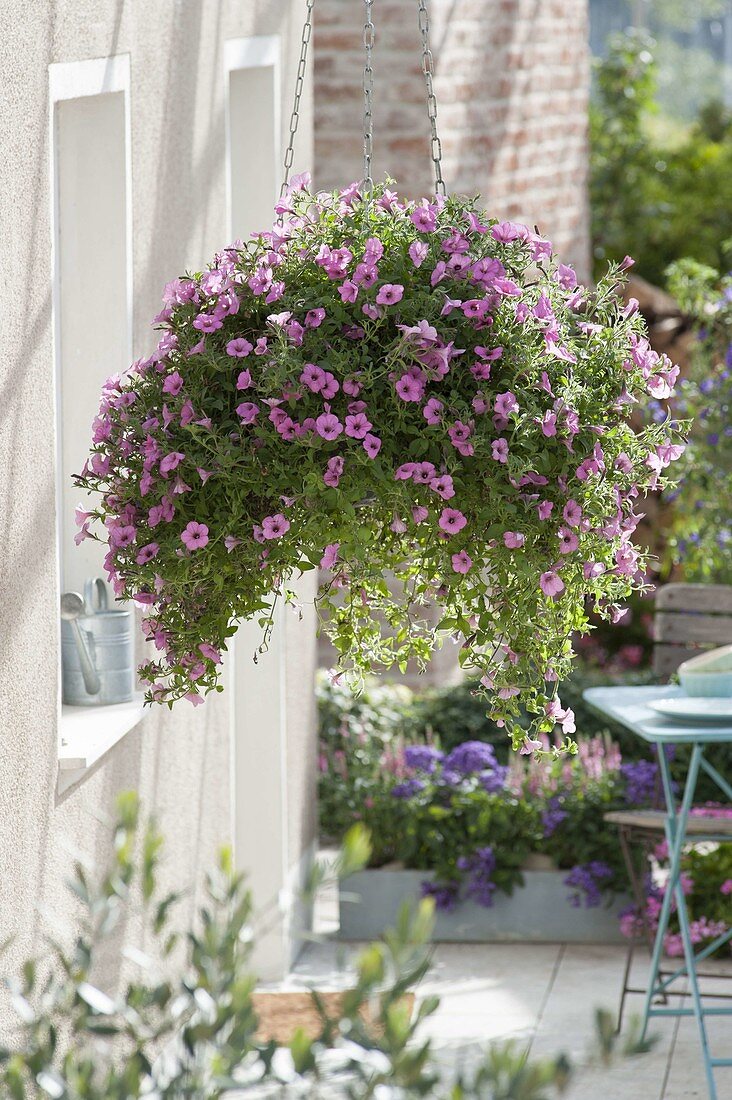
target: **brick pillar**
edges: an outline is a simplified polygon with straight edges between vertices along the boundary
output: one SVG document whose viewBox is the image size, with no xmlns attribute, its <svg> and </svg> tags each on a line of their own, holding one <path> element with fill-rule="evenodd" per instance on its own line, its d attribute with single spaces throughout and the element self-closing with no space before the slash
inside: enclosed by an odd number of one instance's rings
<svg viewBox="0 0 732 1100">
<path fill-rule="evenodd" d="M 589 88 L 588 0 L 430 0 L 431 35 L 443 154 L 443 174 L 450 190 L 480 194 L 491 215 L 534 223 L 553 241 L 562 258 L 575 264 L 581 277 L 588 278 L 590 263 L 587 181 L 588 162 L 587 115 Z M 431 191 L 428 128 L 417 17 L 417 0 L 377 0 L 373 7 L 376 27 L 374 131 L 374 179 L 388 174 L 397 179 L 401 192 L 414 197 Z M 362 176 L 362 0 L 319 0 L 315 7 L 315 181 L 324 188 L 339 187 Z"/>
</svg>

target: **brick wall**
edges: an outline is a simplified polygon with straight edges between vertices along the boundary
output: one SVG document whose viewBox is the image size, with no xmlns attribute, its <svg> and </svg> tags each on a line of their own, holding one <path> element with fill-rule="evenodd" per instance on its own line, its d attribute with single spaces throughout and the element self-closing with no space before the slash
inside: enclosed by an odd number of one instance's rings
<svg viewBox="0 0 732 1100">
<path fill-rule="evenodd" d="M 449 190 L 480 194 L 492 215 L 534 223 L 553 240 L 562 258 L 575 263 L 581 276 L 587 277 L 589 266 L 587 187 L 587 112 L 589 71 L 587 0 L 430 0 L 431 34 L 443 154 L 443 173 Z M 395 176 L 402 192 L 416 197 L 432 190 L 427 119 L 417 18 L 417 0 L 374 0 L 374 21 L 376 25 L 374 126 L 375 132 L 374 179 Z M 332 188 L 362 177 L 362 0 L 317 0 L 315 7 L 315 173 L 317 186 Z"/>
</svg>

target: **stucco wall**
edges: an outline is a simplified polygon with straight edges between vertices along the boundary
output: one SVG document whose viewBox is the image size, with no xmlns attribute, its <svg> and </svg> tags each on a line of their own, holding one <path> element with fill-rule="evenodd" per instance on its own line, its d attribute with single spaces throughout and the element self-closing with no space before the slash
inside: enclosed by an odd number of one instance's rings
<svg viewBox="0 0 732 1100">
<path fill-rule="evenodd" d="M 583 278 L 589 274 L 587 106 L 589 90 L 588 0 L 430 0 L 431 38 L 443 155 L 443 175 L 449 189 L 467 194 L 480 193 L 491 214 L 537 224 L 553 241 L 565 260 L 574 262 Z M 417 197 L 434 190 L 429 157 L 428 128 L 416 3 L 382 0 L 374 6 L 374 178 L 393 175 L 404 193 Z M 321 0 L 316 6 L 315 165 L 318 186 L 339 187 L 362 176 L 362 140 L 363 4 L 358 0 Z"/>
<path fill-rule="evenodd" d="M 61 885 L 76 851 L 103 861 L 108 840 L 108 819 L 117 791 L 138 788 L 146 808 L 155 812 L 167 839 L 166 880 L 182 887 L 212 863 L 217 846 L 230 837 L 230 719 L 228 694 L 216 696 L 195 711 L 184 705 L 150 714 L 77 786 L 56 798 L 58 682 L 54 392 L 52 367 L 48 64 L 127 53 L 131 56 L 132 157 L 135 356 L 148 354 L 154 343 L 148 320 L 157 312 L 163 283 L 186 268 L 200 266 L 226 241 L 223 41 L 233 36 L 282 35 L 283 113 L 287 119 L 301 31 L 299 0 L 148 0 L 144 4 L 110 0 L 31 0 L 30 4 L 10 2 L 0 6 L 0 264 L 4 273 L 0 288 L 0 648 L 0 942 L 12 934 L 17 940 L 0 965 L 8 973 L 29 950 L 41 947 L 42 907 L 71 932 L 75 907 Z M 301 716 L 311 705 L 307 672 L 314 648 L 308 633 L 299 640 L 300 682 L 290 705 L 299 710 L 290 781 L 297 790 L 312 773 L 311 749 Z M 295 165 L 310 166 L 311 113 L 306 93 Z M 290 836 L 293 860 L 312 837 L 312 816 L 298 814 Z M 135 928 L 129 925 L 122 934 L 136 943 Z"/>
</svg>

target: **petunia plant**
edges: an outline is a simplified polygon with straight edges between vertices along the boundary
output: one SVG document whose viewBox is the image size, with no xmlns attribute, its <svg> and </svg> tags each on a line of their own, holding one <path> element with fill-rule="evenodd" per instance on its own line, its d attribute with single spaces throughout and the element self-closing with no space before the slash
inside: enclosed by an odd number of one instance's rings
<svg viewBox="0 0 732 1100">
<path fill-rule="evenodd" d="M 427 661 L 441 635 L 459 639 L 461 664 L 479 671 L 493 717 L 512 728 L 520 700 L 534 717 L 536 734 L 559 722 L 571 734 L 572 718 L 556 697 L 556 682 L 568 672 L 572 634 L 587 627 L 587 608 L 617 618 L 623 600 L 644 582 L 644 555 L 632 543 L 639 497 L 661 485 L 667 465 L 683 450 L 673 421 L 636 428 L 630 418 L 635 403 L 670 395 L 678 369 L 650 349 L 637 308 L 623 305 L 616 292 L 628 263 L 615 265 L 593 291 L 580 286 L 572 268 L 554 260 L 551 243 L 524 225 L 488 219 L 473 199 L 451 196 L 406 203 L 385 184 L 365 195 L 356 184 L 336 193 L 312 193 L 307 177 L 297 177 L 277 206 L 275 228 L 223 250 L 207 269 L 169 282 L 157 321 L 163 333 L 155 353 L 106 383 L 94 428 L 92 453 L 77 483 L 102 495 L 97 509 L 79 514 L 80 536 L 107 541 L 106 567 L 117 595 L 149 607 L 144 631 L 159 655 L 142 668 L 151 700 L 198 702 L 217 685 L 222 654 L 241 619 L 257 616 L 267 639 L 275 600 L 293 601 L 297 574 L 320 569 L 317 607 L 345 667 L 356 671 Z"/>
</svg>

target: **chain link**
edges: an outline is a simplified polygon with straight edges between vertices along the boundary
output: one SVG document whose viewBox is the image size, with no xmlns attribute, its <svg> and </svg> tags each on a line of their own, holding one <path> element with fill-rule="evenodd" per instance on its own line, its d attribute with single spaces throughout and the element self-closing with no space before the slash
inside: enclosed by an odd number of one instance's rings
<svg viewBox="0 0 732 1100">
<path fill-rule="evenodd" d="M 373 0 L 364 0 L 365 10 L 365 18 L 363 32 L 363 40 L 365 52 L 365 61 L 363 75 L 364 112 L 363 121 L 363 153 L 364 193 L 367 200 L 373 189 L 372 166 L 373 138 L 373 76 L 372 57 L 375 40 L 375 28 L 372 19 L 372 10 Z"/>
<path fill-rule="evenodd" d="M 293 108 L 290 119 L 288 144 L 286 149 L 284 161 L 284 175 L 280 195 L 285 193 L 289 180 L 289 176 L 294 157 L 294 144 L 299 122 L 299 113 L 307 62 L 308 49 L 312 33 L 313 8 L 315 0 L 306 0 L 306 15 L 302 33 L 300 56 L 296 75 Z"/>
<path fill-rule="evenodd" d="M 434 168 L 435 192 L 445 196 L 446 192 L 441 165 L 442 149 L 437 127 L 437 103 L 433 85 L 434 69 L 434 62 L 429 39 L 429 17 L 427 7 L 427 0 L 418 0 L 418 20 L 422 41 L 422 66 L 427 96 L 427 104 L 430 129 L 430 153 Z"/>
</svg>

